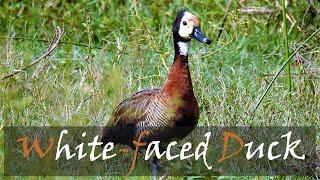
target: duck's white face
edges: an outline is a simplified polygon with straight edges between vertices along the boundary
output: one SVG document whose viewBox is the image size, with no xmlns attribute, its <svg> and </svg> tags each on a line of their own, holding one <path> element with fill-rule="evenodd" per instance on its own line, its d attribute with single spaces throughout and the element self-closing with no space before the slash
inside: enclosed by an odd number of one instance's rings
<svg viewBox="0 0 320 180">
<path fill-rule="evenodd" d="M 187 11 L 180 11 L 177 16 L 174 22 L 172 30 L 175 46 L 175 53 L 178 54 L 186 56 L 188 52 L 188 45 L 189 41 L 193 38 L 200 42 L 208 44 L 212 43 L 210 39 L 203 35 L 200 26 L 200 22 L 198 17 L 194 15 Z"/>
<path fill-rule="evenodd" d="M 200 22 L 197 16 L 194 15 L 189 12 L 186 11 L 181 19 L 180 23 L 179 32 L 178 32 L 181 37 L 187 40 L 190 40 L 192 38 L 191 35 L 193 31 L 194 27 L 198 27 L 200 26 Z"/>
</svg>

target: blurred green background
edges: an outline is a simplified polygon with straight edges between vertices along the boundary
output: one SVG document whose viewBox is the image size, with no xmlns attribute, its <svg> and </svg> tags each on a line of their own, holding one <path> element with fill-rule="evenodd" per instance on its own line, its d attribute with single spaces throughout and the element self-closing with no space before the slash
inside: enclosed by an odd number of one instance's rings
<svg viewBox="0 0 320 180">
<path fill-rule="evenodd" d="M 287 78 L 283 72 L 276 81 L 252 119 L 248 114 L 285 59 L 285 54 L 281 2 L 268 0 L 253 1 L 239 0 L 232 1 L 228 10 L 229 0 L 177 1 L 160 0 L 156 1 L 102 1 L 98 0 L 64 1 L 57 0 L 41 1 L 36 0 L 22 1 L 0 0 L 0 77 L 29 64 L 43 53 L 52 37 L 56 26 L 61 27 L 65 32 L 63 39 L 51 56 L 32 67 L 11 78 L 0 81 L 0 115 L 1 131 L 3 126 L 30 125 L 68 125 L 77 126 L 105 124 L 112 113 L 114 107 L 122 100 L 135 92 L 146 88 L 161 87 L 164 82 L 173 59 L 173 49 L 171 33 L 172 24 L 178 11 L 185 8 L 200 17 L 203 32 L 214 41 L 210 47 L 199 43 L 191 42 L 189 57 L 189 61 L 195 92 L 200 108 L 199 126 L 220 125 L 306 125 L 319 127 L 320 113 L 320 34 L 316 36 L 306 44 L 292 60 L 291 66 L 292 74 L 292 102 L 287 100 Z M 319 1 L 290 0 L 287 7 L 287 21 L 290 52 L 294 51 L 310 34 L 320 27 L 320 5 Z M 0 158 L 2 165 L 4 158 Z M 221 34 L 218 39 L 219 30 Z"/>
</svg>

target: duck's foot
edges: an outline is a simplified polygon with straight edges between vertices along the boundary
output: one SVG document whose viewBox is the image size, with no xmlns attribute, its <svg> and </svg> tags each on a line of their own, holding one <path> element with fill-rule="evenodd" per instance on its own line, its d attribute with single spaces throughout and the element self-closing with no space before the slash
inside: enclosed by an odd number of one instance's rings
<svg viewBox="0 0 320 180">
<path fill-rule="evenodd" d="M 169 175 L 169 170 L 167 169 L 164 174 L 164 175 L 160 177 L 160 180 L 165 180 Z"/>
</svg>

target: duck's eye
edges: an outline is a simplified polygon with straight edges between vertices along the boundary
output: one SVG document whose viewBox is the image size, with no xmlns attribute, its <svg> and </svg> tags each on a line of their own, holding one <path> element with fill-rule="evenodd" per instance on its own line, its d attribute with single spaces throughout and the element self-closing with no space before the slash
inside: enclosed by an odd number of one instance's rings
<svg viewBox="0 0 320 180">
<path fill-rule="evenodd" d="M 183 25 L 187 25 L 187 22 L 185 21 L 183 21 Z"/>
</svg>

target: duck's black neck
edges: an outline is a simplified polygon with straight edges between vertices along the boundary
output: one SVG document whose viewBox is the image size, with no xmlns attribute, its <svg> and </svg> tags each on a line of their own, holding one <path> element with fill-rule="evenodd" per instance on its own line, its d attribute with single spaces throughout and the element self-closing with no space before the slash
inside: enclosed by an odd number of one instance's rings
<svg viewBox="0 0 320 180">
<path fill-rule="evenodd" d="M 175 55 L 175 59 L 178 56 L 183 56 L 187 57 L 188 55 L 188 47 L 189 41 L 187 41 L 181 38 L 182 37 L 178 37 L 174 35 L 173 36 L 174 45 Z"/>
</svg>

